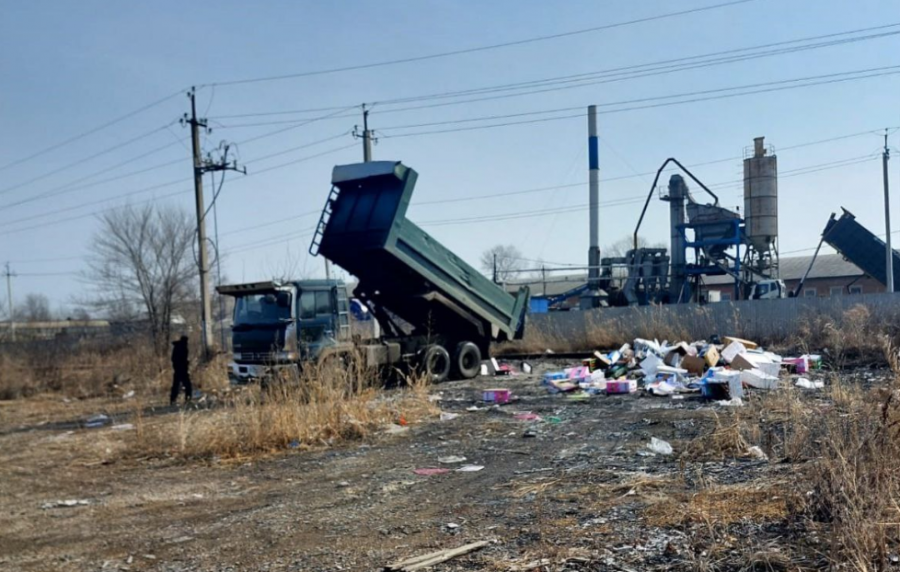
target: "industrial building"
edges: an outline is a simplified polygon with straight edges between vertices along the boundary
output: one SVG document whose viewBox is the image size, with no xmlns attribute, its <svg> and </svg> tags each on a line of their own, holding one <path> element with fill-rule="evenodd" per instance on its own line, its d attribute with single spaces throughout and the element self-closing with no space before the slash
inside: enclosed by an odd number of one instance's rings
<svg viewBox="0 0 900 572">
<path fill-rule="evenodd" d="M 868 275 L 858 267 L 838 254 L 819 254 L 810 270 L 811 256 L 801 256 L 781 258 L 779 264 L 781 278 L 790 292 L 794 292 L 805 273 L 810 271 L 798 296 L 820 297 L 880 293 L 885 291 L 885 285 Z M 543 280 L 539 279 L 526 282 L 532 293 L 532 312 L 579 309 L 578 291 L 587 286 L 588 278 L 587 274 L 569 274 Z M 730 276 L 711 276 L 706 279 L 701 288 L 702 300 L 710 302 L 733 300 L 734 284 Z M 522 282 L 507 285 L 507 290 L 514 293 Z"/>
</svg>

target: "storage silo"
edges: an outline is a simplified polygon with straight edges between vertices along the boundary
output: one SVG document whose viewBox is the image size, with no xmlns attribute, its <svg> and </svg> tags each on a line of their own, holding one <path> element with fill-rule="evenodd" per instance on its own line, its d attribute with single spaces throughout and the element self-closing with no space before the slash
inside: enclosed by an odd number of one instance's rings
<svg viewBox="0 0 900 572">
<path fill-rule="evenodd" d="M 778 232 L 777 160 L 772 148 L 765 145 L 763 137 L 756 137 L 754 141 L 752 155 L 744 159 L 744 203 L 745 235 L 750 251 L 750 264 L 759 274 L 776 276 L 777 255 L 776 248 Z"/>
</svg>

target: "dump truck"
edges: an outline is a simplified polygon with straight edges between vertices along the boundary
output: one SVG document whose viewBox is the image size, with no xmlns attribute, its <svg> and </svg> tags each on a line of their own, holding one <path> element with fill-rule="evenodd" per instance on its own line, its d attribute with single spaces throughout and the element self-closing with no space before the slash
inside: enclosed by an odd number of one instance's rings
<svg viewBox="0 0 900 572">
<path fill-rule="evenodd" d="M 352 354 L 371 368 L 383 367 L 412 369 L 426 373 L 435 381 L 473 378 L 480 372 L 482 360 L 488 358 L 491 343 L 522 338 L 529 299 L 528 287 L 523 287 L 514 295 L 506 292 L 405 217 L 418 177 L 417 171 L 394 160 L 335 166 L 333 170 L 331 188 L 310 246 L 310 255 L 321 255 L 359 279 L 352 296 L 375 317 L 382 335 L 369 339 L 352 339 L 349 330 L 348 293 L 342 281 L 313 281 L 271 282 L 219 287 L 218 292 L 236 297 L 233 334 L 234 358 L 231 368 L 232 381 L 247 381 L 262 377 L 276 367 L 296 367 Z M 245 317 L 245 307 L 256 312 Z"/>
</svg>

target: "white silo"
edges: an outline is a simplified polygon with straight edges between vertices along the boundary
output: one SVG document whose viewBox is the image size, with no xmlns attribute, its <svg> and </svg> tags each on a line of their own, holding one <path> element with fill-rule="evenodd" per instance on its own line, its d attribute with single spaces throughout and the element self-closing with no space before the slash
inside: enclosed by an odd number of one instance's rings
<svg viewBox="0 0 900 572">
<path fill-rule="evenodd" d="M 765 145 L 763 137 L 756 137 L 754 141 L 752 155 L 744 159 L 744 203 L 745 235 L 748 247 L 748 255 L 746 261 L 752 271 L 763 276 L 777 277 L 778 198 L 777 187 L 777 158 L 772 148 Z"/>
</svg>

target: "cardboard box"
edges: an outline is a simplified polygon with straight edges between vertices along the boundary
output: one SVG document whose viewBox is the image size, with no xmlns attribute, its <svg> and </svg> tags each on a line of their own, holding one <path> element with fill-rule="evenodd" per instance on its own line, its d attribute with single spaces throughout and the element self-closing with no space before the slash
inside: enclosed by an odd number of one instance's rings
<svg viewBox="0 0 900 572">
<path fill-rule="evenodd" d="M 721 354 L 721 358 L 725 360 L 729 365 L 736 356 L 741 354 L 746 353 L 747 349 L 743 344 L 737 341 L 733 341 L 727 345 Z"/>
<path fill-rule="evenodd" d="M 732 368 L 738 370 L 749 370 L 758 369 L 766 374 L 777 378 L 780 371 L 780 363 L 773 362 L 761 354 L 744 353 L 735 357 L 730 364 Z"/>
<path fill-rule="evenodd" d="M 750 349 L 756 349 L 759 347 L 758 344 L 752 341 L 730 336 L 726 336 L 724 339 L 724 343 L 726 346 L 734 342 L 742 344 L 745 348 Z"/>
<path fill-rule="evenodd" d="M 739 371 L 721 369 L 714 372 L 706 381 L 705 385 L 715 385 L 720 386 L 715 393 L 721 393 L 723 389 L 727 391 L 728 399 L 743 398 L 743 387 L 741 379 L 741 372 Z"/>
<path fill-rule="evenodd" d="M 741 371 L 741 382 L 746 386 L 758 389 L 776 389 L 778 386 L 778 378 L 767 374 L 759 369 L 750 369 Z"/>
<path fill-rule="evenodd" d="M 718 351 L 715 346 L 711 345 L 710 344 L 704 357 L 705 362 L 708 367 L 716 367 L 720 359 L 720 355 Z"/>
<path fill-rule="evenodd" d="M 483 391 L 483 402 L 502 404 L 507 403 L 511 400 L 511 390 L 504 388 L 497 388 L 493 389 L 487 389 Z"/>
<path fill-rule="evenodd" d="M 594 356 L 596 360 L 599 367 L 605 369 L 609 367 L 612 363 L 607 356 L 598 351 L 594 351 Z"/>
<path fill-rule="evenodd" d="M 631 380 L 611 381 L 612 380 L 606 382 L 606 394 L 627 394 L 637 392 L 637 384 L 636 380 Z"/>
<path fill-rule="evenodd" d="M 685 355 L 681 362 L 680 367 L 686 370 L 690 373 L 698 376 L 702 376 L 704 372 L 706 363 L 705 359 L 695 356 Z"/>
</svg>

